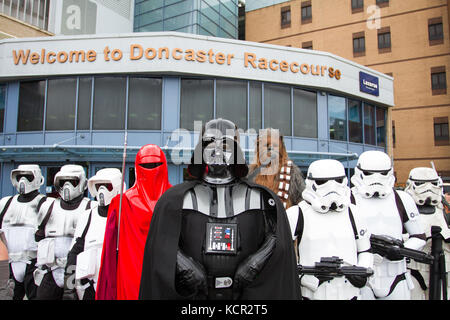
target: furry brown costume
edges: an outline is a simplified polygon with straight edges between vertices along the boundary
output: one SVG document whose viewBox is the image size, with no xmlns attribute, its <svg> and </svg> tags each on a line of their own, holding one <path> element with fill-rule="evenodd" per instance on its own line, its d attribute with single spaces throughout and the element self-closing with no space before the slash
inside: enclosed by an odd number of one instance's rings
<svg viewBox="0 0 450 320">
<path fill-rule="evenodd" d="M 299 203 L 302 199 L 301 194 L 305 187 L 304 179 L 301 171 L 288 156 L 282 136 L 277 129 L 267 128 L 268 129 L 261 129 L 256 141 L 254 162 L 249 167 L 249 173 L 248 178 L 256 183 L 267 187 L 277 194 L 285 205 L 286 209 Z M 263 167 L 263 163 L 270 163 L 267 167 Z"/>
</svg>

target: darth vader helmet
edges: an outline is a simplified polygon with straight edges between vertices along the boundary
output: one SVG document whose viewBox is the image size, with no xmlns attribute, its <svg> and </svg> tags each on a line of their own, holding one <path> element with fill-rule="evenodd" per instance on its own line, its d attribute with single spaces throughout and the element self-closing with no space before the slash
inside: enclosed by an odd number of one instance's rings
<svg viewBox="0 0 450 320">
<path fill-rule="evenodd" d="M 225 184 L 230 182 L 237 178 L 245 177 L 248 173 L 248 169 L 243 152 L 239 144 L 239 132 L 237 127 L 233 122 L 220 118 L 208 121 L 202 129 L 201 136 L 191 159 L 191 163 L 188 167 L 189 174 L 197 179 L 202 179 L 211 184 Z"/>
</svg>

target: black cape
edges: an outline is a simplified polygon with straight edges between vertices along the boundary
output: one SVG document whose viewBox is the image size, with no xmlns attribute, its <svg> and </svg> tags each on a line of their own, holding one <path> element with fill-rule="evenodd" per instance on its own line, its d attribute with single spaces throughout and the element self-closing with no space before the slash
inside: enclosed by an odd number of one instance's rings
<svg viewBox="0 0 450 320">
<path fill-rule="evenodd" d="M 139 299 L 180 300 L 185 298 L 177 293 L 175 286 L 176 256 L 178 248 L 181 227 L 183 198 L 186 192 L 202 181 L 197 180 L 185 182 L 174 186 L 166 191 L 158 201 L 155 207 L 144 251 L 142 273 L 141 277 Z M 301 300 L 300 285 L 296 268 L 296 261 L 292 238 L 288 220 L 283 205 L 277 196 L 271 190 L 242 178 L 241 182 L 246 184 L 253 188 L 257 188 L 269 193 L 276 203 L 276 210 L 271 211 L 275 214 L 277 223 L 276 230 L 276 246 L 269 260 L 255 281 L 243 290 L 241 297 L 244 300 Z"/>
</svg>

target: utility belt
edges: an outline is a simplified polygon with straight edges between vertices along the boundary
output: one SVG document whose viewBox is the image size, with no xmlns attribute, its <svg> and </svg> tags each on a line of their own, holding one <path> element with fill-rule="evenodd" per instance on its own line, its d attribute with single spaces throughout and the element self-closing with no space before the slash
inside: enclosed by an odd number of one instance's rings
<svg viewBox="0 0 450 320">
<path fill-rule="evenodd" d="M 16 253 L 10 252 L 8 253 L 9 259 L 9 263 L 19 262 L 23 262 L 27 264 L 31 264 L 32 261 L 30 260 L 36 259 L 37 255 L 37 252 L 33 250 L 24 250 L 26 251 L 18 252 L 14 252 Z"/>
</svg>

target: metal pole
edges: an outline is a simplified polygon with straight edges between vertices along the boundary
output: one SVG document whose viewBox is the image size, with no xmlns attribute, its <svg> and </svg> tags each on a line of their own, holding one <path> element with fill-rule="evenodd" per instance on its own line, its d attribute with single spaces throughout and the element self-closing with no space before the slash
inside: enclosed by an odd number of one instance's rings
<svg viewBox="0 0 450 320">
<path fill-rule="evenodd" d="M 123 192 L 123 188 L 125 173 L 126 154 L 127 142 L 127 131 L 125 131 L 123 158 L 122 167 L 121 188 L 119 204 L 118 223 L 117 243 L 116 249 L 118 253 L 119 247 L 120 229 L 120 225 L 122 209 Z"/>
</svg>

